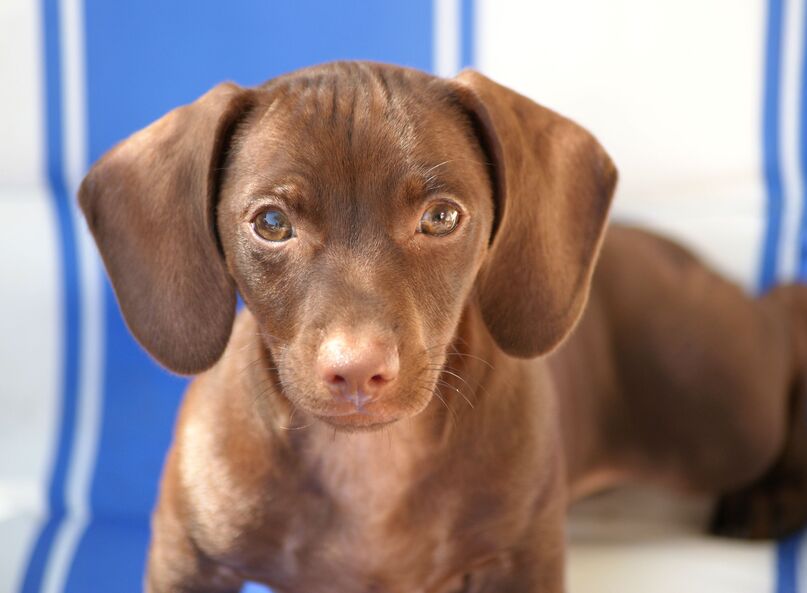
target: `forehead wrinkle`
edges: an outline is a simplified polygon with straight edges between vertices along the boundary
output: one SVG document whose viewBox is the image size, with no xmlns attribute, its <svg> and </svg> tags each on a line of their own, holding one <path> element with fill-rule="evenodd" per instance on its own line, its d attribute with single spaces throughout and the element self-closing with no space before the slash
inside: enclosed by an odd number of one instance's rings
<svg viewBox="0 0 807 593">
<path fill-rule="evenodd" d="M 355 220 L 359 209 L 399 202 L 403 187 L 409 189 L 403 199 L 419 200 L 430 191 L 442 191 L 450 180 L 440 175 L 444 166 L 440 156 L 444 151 L 430 139 L 430 132 L 424 135 L 422 130 L 433 118 L 422 117 L 435 106 L 444 107 L 440 94 L 413 83 L 403 74 L 385 71 L 366 65 L 352 65 L 333 71 L 297 77 L 278 86 L 275 99 L 260 117 L 260 127 L 272 126 L 270 142 L 281 148 L 272 155 L 286 162 L 285 170 L 292 169 L 308 178 L 318 201 L 340 203 L 339 215 Z M 409 174 L 421 178 L 414 183 L 405 179 Z M 424 163 L 422 153 L 431 154 L 434 158 Z M 290 104 L 293 108 L 285 113 L 280 108 Z M 277 114 L 275 126 L 268 122 Z"/>
<path fill-rule="evenodd" d="M 340 118 L 337 125 L 321 131 L 317 139 L 328 145 L 323 153 L 330 162 L 331 168 L 339 171 L 339 179 L 353 195 L 389 191 L 389 183 L 394 181 L 411 165 L 413 145 L 411 125 L 402 117 L 402 112 L 398 110 L 394 112 L 387 110 L 381 118 L 376 110 L 366 109 L 373 96 L 360 89 L 353 88 L 346 106 L 346 117 Z M 342 93 L 343 100 L 347 97 Z"/>
<path fill-rule="evenodd" d="M 382 70 L 366 63 L 338 65 L 336 70 L 296 77 L 282 84 L 279 90 L 286 104 L 292 99 L 291 117 L 296 128 L 304 127 L 314 134 L 338 135 L 348 140 L 348 145 L 354 155 L 359 141 L 374 144 L 387 144 L 392 137 L 405 153 L 410 153 L 413 145 L 413 128 L 408 111 L 412 106 L 409 99 L 410 89 L 401 76 L 391 76 L 391 82 Z M 383 121 L 371 118 L 378 115 L 378 110 L 383 113 Z M 378 132 L 383 132 L 380 139 Z M 265 113 L 264 118 L 271 114 Z"/>
</svg>

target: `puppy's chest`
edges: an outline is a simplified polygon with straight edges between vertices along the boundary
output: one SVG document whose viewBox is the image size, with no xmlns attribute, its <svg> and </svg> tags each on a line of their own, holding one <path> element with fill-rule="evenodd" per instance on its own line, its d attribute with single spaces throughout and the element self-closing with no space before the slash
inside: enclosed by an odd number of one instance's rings
<svg viewBox="0 0 807 593">
<path fill-rule="evenodd" d="M 286 508 L 276 524 L 284 528 L 275 531 L 274 552 L 269 554 L 266 578 L 281 590 L 284 584 L 289 591 L 393 593 L 407 591 L 412 593 L 442 591 L 440 583 L 450 576 L 451 568 L 464 553 L 456 544 L 455 527 L 462 505 L 462 497 L 458 489 L 439 484 L 436 476 L 424 472 L 425 463 L 410 452 L 391 450 L 388 441 L 370 442 L 364 438 L 309 457 L 313 464 L 301 469 L 294 505 Z M 378 449 L 364 449 L 362 443 L 375 445 Z"/>
<path fill-rule="evenodd" d="M 308 541 L 298 543 L 298 550 L 308 548 L 318 560 L 347 568 L 356 574 L 382 573 L 392 566 L 404 563 L 423 564 L 423 559 L 414 557 L 422 553 L 412 543 L 414 535 L 426 527 L 431 538 L 446 540 L 450 521 L 424 526 L 425 517 L 418 496 L 419 485 L 430 478 L 423 472 L 418 453 L 404 447 L 393 447 L 387 440 L 352 438 L 331 450 L 317 452 L 315 464 L 309 470 L 316 484 L 301 506 L 300 524 L 287 540 L 287 549 L 292 552 L 299 534 L 308 534 Z M 306 508 L 321 507 L 318 524 L 305 524 L 312 514 L 304 512 Z M 452 506 L 447 499 L 444 504 Z"/>
</svg>

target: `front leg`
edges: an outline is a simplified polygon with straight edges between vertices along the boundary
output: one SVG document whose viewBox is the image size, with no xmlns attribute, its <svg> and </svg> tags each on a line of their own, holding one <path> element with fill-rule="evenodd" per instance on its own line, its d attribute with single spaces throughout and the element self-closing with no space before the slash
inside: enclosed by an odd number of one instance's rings
<svg viewBox="0 0 807 593">
<path fill-rule="evenodd" d="M 171 509 L 161 503 L 154 515 L 152 523 L 152 539 L 150 544 L 144 586 L 145 593 L 237 593 L 242 589 L 243 581 L 230 570 L 206 558 L 186 533 L 185 527 Z"/>
<path fill-rule="evenodd" d="M 565 547 L 566 543 L 565 526 L 566 521 L 564 499 L 558 498 L 557 502 L 553 502 L 552 507 L 544 510 L 543 517 L 533 522 L 522 543 L 510 552 L 504 553 L 494 560 L 465 575 L 462 585 L 451 590 L 451 593 L 565 593 Z"/>
<path fill-rule="evenodd" d="M 450 589 L 450 593 L 561 593 L 565 592 L 564 577 L 564 556 L 563 552 L 564 538 L 552 537 L 553 544 L 545 543 L 542 550 L 532 548 L 519 552 L 515 556 L 499 559 L 494 563 L 481 568 L 464 576 L 461 583 Z"/>
</svg>

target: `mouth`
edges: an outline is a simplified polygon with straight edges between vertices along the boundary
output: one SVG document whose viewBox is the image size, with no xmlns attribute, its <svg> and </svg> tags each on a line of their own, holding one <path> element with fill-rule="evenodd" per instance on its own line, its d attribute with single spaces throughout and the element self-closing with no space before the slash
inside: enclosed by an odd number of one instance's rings
<svg viewBox="0 0 807 593">
<path fill-rule="evenodd" d="M 437 377 L 430 374 L 405 379 L 407 384 L 415 384 L 415 388 L 409 389 L 396 384 L 390 390 L 380 393 L 367 393 L 364 389 L 352 390 L 344 390 L 335 394 L 333 389 L 326 390 L 309 376 L 298 376 L 293 372 L 289 372 L 288 387 L 284 386 L 282 365 L 277 365 L 282 367 L 277 372 L 281 395 L 310 419 L 344 432 L 374 431 L 419 414 L 426 409 L 433 398 Z"/>
<path fill-rule="evenodd" d="M 389 425 L 397 421 L 399 417 L 382 416 L 360 411 L 351 413 L 328 415 L 319 414 L 314 416 L 319 420 L 339 429 L 351 431 L 370 431 L 379 429 Z"/>
</svg>

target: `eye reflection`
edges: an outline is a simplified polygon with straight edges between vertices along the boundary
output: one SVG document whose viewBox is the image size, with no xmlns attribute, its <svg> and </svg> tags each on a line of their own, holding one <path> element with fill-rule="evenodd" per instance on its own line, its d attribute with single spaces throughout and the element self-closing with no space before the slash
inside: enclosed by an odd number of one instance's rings
<svg viewBox="0 0 807 593">
<path fill-rule="evenodd" d="M 449 234 L 454 231 L 458 224 L 460 216 L 459 210 L 454 206 L 447 202 L 439 202 L 429 206 L 423 214 L 419 222 L 418 231 L 423 234 L 433 236 L 444 236 Z"/>
<path fill-rule="evenodd" d="M 253 221 L 253 227 L 257 235 L 268 241 L 275 242 L 282 242 L 287 240 L 294 236 L 294 229 L 285 213 L 277 209 L 269 209 L 261 212 L 257 215 Z"/>
</svg>

